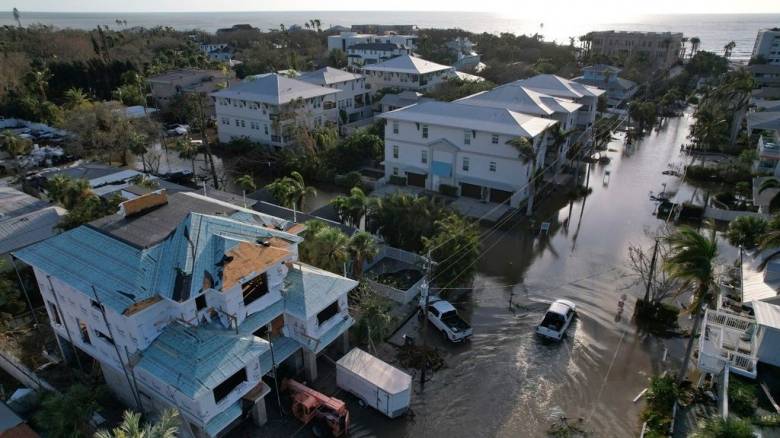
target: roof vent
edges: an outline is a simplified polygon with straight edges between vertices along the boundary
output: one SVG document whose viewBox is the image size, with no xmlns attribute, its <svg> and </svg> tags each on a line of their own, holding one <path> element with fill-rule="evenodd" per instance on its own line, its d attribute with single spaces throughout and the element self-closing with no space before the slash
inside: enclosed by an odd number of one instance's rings
<svg viewBox="0 0 780 438">
<path fill-rule="evenodd" d="M 119 214 L 126 218 L 140 215 L 160 206 L 167 204 L 167 197 L 165 189 L 160 189 L 123 202 L 119 204 Z"/>
</svg>

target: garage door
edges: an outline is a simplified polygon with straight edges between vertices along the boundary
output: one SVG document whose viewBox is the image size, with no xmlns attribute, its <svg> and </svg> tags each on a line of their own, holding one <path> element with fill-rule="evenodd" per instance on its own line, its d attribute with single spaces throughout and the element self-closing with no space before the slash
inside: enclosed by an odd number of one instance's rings
<svg viewBox="0 0 780 438">
<path fill-rule="evenodd" d="M 407 184 L 410 186 L 420 187 L 425 188 L 427 175 L 425 174 L 420 174 L 416 173 L 406 172 L 407 180 Z"/>
<path fill-rule="evenodd" d="M 465 183 L 460 183 L 461 189 L 461 196 L 473 198 L 478 199 L 482 199 L 482 188 L 481 186 Z"/>
<path fill-rule="evenodd" d="M 497 203 L 501 203 L 507 201 L 512 196 L 512 192 L 491 188 L 490 191 L 490 202 Z"/>
</svg>

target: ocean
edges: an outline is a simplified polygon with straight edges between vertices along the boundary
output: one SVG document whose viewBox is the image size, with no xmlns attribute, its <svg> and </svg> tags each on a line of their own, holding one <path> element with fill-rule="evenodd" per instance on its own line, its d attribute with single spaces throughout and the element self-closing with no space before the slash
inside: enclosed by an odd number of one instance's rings
<svg viewBox="0 0 780 438">
<path fill-rule="evenodd" d="M 117 28 L 116 19 L 127 20 L 127 26 L 169 26 L 181 30 L 198 29 L 210 32 L 239 23 L 247 23 L 264 30 L 284 25 L 302 24 L 311 19 L 320 19 L 324 28 L 336 25 L 348 26 L 352 24 L 412 24 L 422 28 L 460 28 L 474 32 L 530 34 L 539 33 L 547 40 L 568 43 L 570 37 L 577 37 L 593 30 L 610 30 L 667 31 L 683 32 L 686 37 L 698 36 L 701 40 L 701 49 L 720 53 L 729 41 L 737 43 L 732 58 L 742 60 L 749 59 L 758 29 L 780 26 L 780 14 L 701 14 L 645 15 L 614 21 L 573 20 L 555 16 L 543 21 L 509 17 L 493 13 L 465 12 L 373 11 L 209 12 L 140 13 L 47 13 L 22 11 L 22 25 L 37 23 L 64 28 L 93 29 L 99 24 Z M 10 12 L 0 12 L 0 25 L 15 25 Z"/>
</svg>

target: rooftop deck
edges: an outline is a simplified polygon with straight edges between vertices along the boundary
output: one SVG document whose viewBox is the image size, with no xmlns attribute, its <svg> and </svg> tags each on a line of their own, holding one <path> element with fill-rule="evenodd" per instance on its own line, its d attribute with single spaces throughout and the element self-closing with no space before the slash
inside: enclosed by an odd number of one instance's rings
<svg viewBox="0 0 780 438">
<path fill-rule="evenodd" d="M 699 352 L 698 367 L 704 371 L 712 373 L 719 373 L 726 364 L 732 372 L 750 378 L 755 378 L 757 361 L 756 326 L 755 319 L 720 310 L 707 309 L 705 312 L 701 335 L 699 339 Z"/>
</svg>

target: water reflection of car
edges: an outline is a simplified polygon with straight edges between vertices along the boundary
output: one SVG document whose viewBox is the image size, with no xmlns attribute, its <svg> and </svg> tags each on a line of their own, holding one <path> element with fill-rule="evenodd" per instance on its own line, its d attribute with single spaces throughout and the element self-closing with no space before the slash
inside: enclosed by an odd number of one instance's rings
<svg viewBox="0 0 780 438">
<path fill-rule="evenodd" d="M 473 330 L 471 326 L 458 315 L 457 311 L 453 305 L 437 296 L 431 295 L 428 300 L 427 312 L 425 312 L 429 321 L 451 342 L 461 342 L 467 339 L 473 335 Z M 424 297 L 420 304 L 421 309 L 425 306 Z"/>
<path fill-rule="evenodd" d="M 566 331 L 574 318 L 576 305 L 572 302 L 568 300 L 558 299 L 551 304 L 544 316 L 540 324 L 536 328 L 536 333 L 547 338 L 555 340 L 561 340 L 566 333 Z"/>
</svg>

